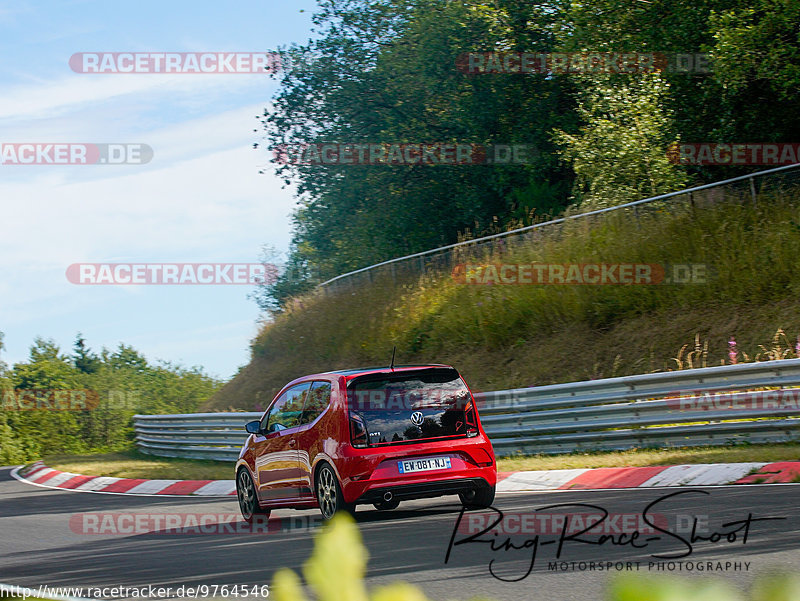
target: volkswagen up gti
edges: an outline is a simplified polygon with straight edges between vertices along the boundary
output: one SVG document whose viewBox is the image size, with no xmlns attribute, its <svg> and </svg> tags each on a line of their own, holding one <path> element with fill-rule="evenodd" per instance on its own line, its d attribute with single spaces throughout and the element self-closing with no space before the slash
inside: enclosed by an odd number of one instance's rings
<svg viewBox="0 0 800 601">
<path fill-rule="evenodd" d="M 392 510 L 405 500 L 457 494 L 464 505 L 487 508 L 494 500 L 497 473 L 493 448 L 483 430 L 471 391 L 453 366 L 427 365 L 356 369 L 308 375 L 292 381 L 281 390 L 260 419 L 246 424 L 248 436 L 236 464 L 236 487 L 242 515 L 248 522 L 277 508 L 319 508 L 324 518 L 329 520 L 338 511 L 354 511 L 357 504 L 371 504 L 379 510 Z"/>
</svg>

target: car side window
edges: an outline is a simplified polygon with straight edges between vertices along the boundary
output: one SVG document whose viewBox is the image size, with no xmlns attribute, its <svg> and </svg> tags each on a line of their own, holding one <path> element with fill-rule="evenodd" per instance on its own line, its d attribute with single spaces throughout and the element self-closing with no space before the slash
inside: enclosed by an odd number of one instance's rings
<svg viewBox="0 0 800 601">
<path fill-rule="evenodd" d="M 310 391 L 306 396 L 304 409 L 302 415 L 301 424 L 313 422 L 326 408 L 330 402 L 331 392 L 331 382 L 317 381 L 312 384 Z"/>
<path fill-rule="evenodd" d="M 275 400 L 261 419 L 260 427 L 262 432 L 266 431 L 269 418 L 272 413 L 277 410 L 278 407 L 284 405 L 287 391 L 282 394 Z"/>
<path fill-rule="evenodd" d="M 299 425 L 302 415 L 305 394 L 311 384 L 304 383 L 295 386 L 284 392 L 273 404 L 268 413 L 262 420 L 262 430 L 268 433 L 294 427 Z"/>
</svg>

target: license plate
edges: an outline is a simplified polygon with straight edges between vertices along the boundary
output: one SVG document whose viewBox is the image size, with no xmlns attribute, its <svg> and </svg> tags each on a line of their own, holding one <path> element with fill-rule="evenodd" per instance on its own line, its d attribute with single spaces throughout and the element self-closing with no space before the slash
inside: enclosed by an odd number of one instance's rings
<svg viewBox="0 0 800 601">
<path fill-rule="evenodd" d="M 419 459 L 402 461 L 398 462 L 398 466 L 400 474 L 446 469 L 451 469 L 451 462 L 449 457 L 435 457 L 433 458 Z"/>
</svg>

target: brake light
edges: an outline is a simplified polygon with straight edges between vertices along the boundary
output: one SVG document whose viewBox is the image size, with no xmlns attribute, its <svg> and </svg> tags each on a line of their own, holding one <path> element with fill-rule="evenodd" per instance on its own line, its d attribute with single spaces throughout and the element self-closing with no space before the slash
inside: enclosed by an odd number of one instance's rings
<svg viewBox="0 0 800 601">
<path fill-rule="evenodd" d="M 465 409 L 465 413 L 466 430 L 467 436 L 478 436 L 477 415 L 475 410 L 474 405 L 472 400 L 470 400 Z"/>
<path fill-rule="evenodd" d="M 351 443 L 354 448 L 365 448 L 368 444 L 368 437 L 366 428 L 363 420 L 360 415 L 351 412 L 350 417 L 350 423 Z"/>
</svg>

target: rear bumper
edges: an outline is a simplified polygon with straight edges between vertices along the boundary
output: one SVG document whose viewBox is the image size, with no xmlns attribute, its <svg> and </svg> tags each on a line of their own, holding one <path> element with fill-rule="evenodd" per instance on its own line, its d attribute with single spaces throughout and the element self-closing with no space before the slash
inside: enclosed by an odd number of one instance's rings
<svg viewBox="0 0 800 601">
<path fill-rule="evenodd" d="M 492 487 L 496 484 L 497 472 L 493 449 L 487 438 L 482 434 L 477 437 L 407 445 L 396 445 L 380 448 L 356 449 L 347 445 L 337 465 L 345 501 L 349 503 L 367 503 L 377 496 L 380 501 L 388 490 L 399 499 L 425 498 L 457 493 L 472 489 L 477 485 Z M 445 456 L 450 457 L 450 468 L 401 474 L 397 464 L 403 460 Z"/>
<path fill-rule="evenodd" d="M 484 478 L 462 478 L 451 480 L 380 486 L 369 490 L 360 496 L 355 502 L 364 504 L 375 503 L 384 500 L 386 493 L 391 493 L 391 498 L 398 501 L 436 497 L 446 495 L 452 495 L 480 488 L 489 488 L 489 484 Z"/>
<path fill-rule="evenodd" d="M 453 469 L 409 474 L 387 473 L 387 464 L 391 468 L 392 464 L 396 465 L 396 460 L 389 460 L 382 463 L 379 469 L 372 473 L 370 478 L 359 480 L 346 479 L 343 486 L 343 495 L 347 502 L 370 503 L 384 499 L 385 492 L 391 492 L 393 497 L 398 500 L 426 498 L 460 493 L 480 487 L 492 487 L 496 485 L 497 474 L 495 465 L 482 467 L 470 465 L 455 453 L 450 455 Z"/>
</svg>

